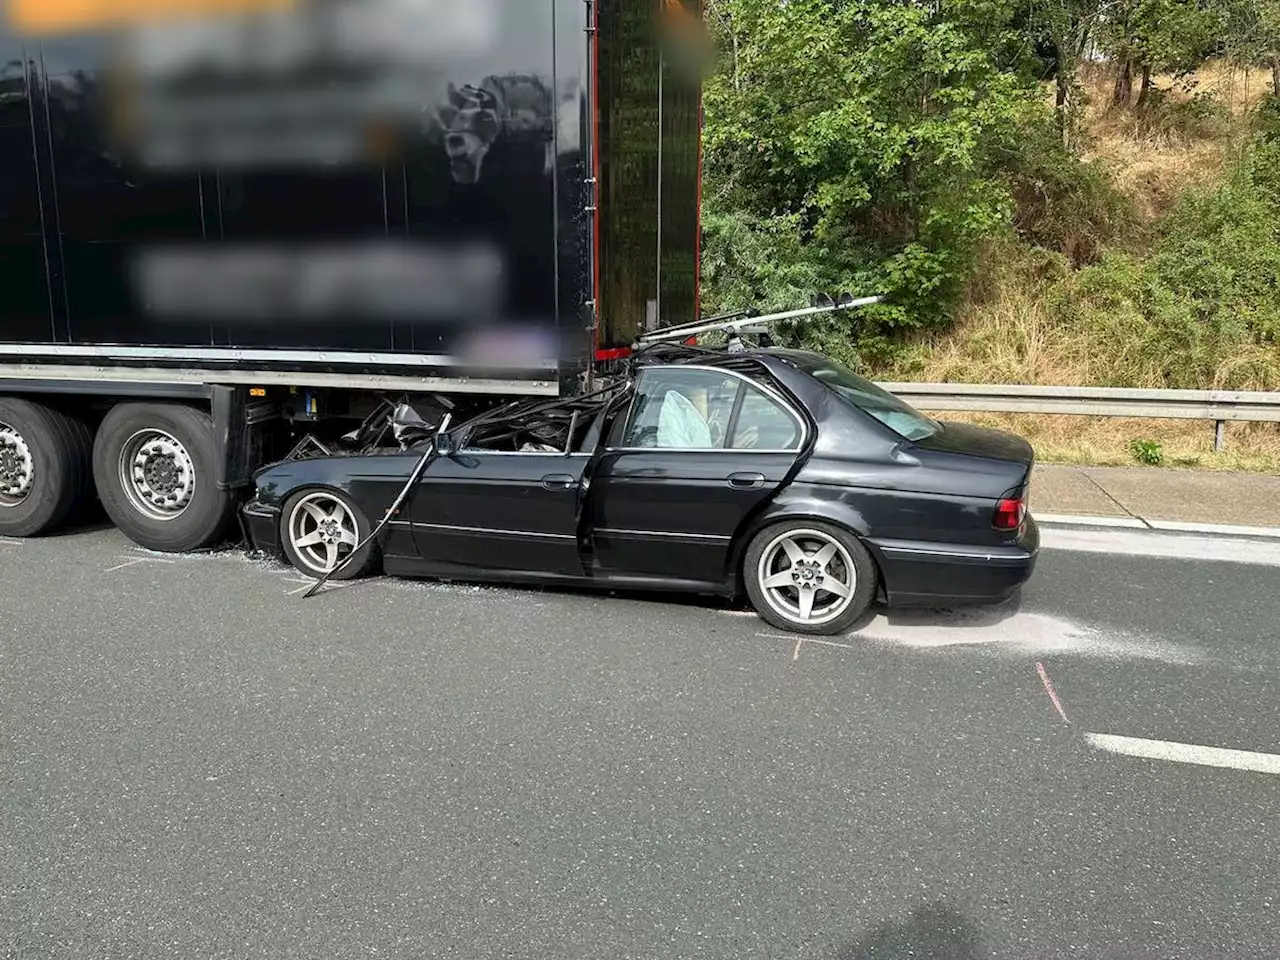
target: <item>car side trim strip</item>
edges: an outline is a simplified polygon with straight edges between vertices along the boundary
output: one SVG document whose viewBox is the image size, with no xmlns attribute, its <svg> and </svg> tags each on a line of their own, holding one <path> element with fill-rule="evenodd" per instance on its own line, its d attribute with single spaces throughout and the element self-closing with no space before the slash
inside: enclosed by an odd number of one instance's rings
<svg viewBox="0 0 1280 960">
<path fill-rule="evenodd" d="M 731 448 L 709 447 L 704 448 L 688 447 L 605 447 L 605 453 L 656 453 L 664 455 L 673 454 L 721 454 L 740 455 L 785 454 L 795 458 L 799 451 L 795 449 L 769 448 Z"/>
<path fill-rule="evenodd" d="M 692 533 L 625 529 L 611 528 L 598 528 L 594 531 L 600 534 L 639 537 L 645 538 L 650 537 L 696 540 L 702 540 L 716 542 L 728 542 L 733 538 L 726 535 L 696 534 Z"/>
<path fill-rule="evenodd" d="M 403 520 L 391 520 L 390 525 L 408 526 L 450 532 L 477 533 L 517 537 L 531 537 L 549 539 L 576 540 L 576 535 L 528 531 L 441 524 L 433 523 L 419 523 Z M 649 538 L 648 537 L 694 540 L 713 542 L 730 542 L 732 537 L 725 535 L 698 534 L 678 532 L 636 530 L 609 528 L 597 528 L 595 532 L 600 534 Z"/>
<path fill-rule="evenodd" d="M 573 541 L 577 539 L 575 535 L 533 531 L 440 524 L 392 520 L 390 524 L 408 526 L 428 530 L 435 530 L 447 532 L 475 533 L 499 536 L 563 540 Z"/>
<path fill-rule="evenodd" d="M 967 561 L 973 563 L 1007 562 L 1016 563 L 1026 562 L 1032 555 L 1029 551 L 1018 547 L 1004 549 L 974 548 L 970 550 L 950 549 L 939 547 L 910 545 L 902 542 L 873 540 L 869 541 L 888 556 L 911 558 Z"/>
</svg>

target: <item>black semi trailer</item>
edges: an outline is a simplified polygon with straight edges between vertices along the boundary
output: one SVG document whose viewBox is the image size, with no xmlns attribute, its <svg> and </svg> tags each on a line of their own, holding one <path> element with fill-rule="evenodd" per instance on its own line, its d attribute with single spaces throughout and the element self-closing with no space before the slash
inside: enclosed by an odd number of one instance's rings
<svg viewBox="0 0 1280 960">
<path fill-rule="evenodd" d="M 428 393 L 468 409 L 516 397 L 578 395 L 645 330 L 697 317 L 700 96 L 696 66 L 684 44 L 698 13 L 678 0 L 161 0 L 123 4 L 105 0 L 9 0 L 0 47 L 0 535 L 29 537 L 56 526 L 96 495 L 116 524 L 138 543 L 155 549 L 187 551 L 220 538 L 255 467 L 285 454 L 302 433 L 338 439 L 385 403 Z"/>
</svg>

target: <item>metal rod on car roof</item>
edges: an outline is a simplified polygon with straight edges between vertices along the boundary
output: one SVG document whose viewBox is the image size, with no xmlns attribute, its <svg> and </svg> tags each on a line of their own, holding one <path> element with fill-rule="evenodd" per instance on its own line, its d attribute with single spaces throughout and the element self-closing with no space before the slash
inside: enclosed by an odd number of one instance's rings
<svg viewBox="0 0 1280 960">
<path fill-rule="evenodd" d="M 571 455 L 574 441 L 574 437 L 579 416 L 579 410 L 574 410 L 572 414 L 565 446 L 564 455 L 567 457 Z"/>
<path fill-rule="evenodd" d="M 726 322 L 703 322 L 676 326 L 646 334 L 638 338 L 639 343 L 650 343 L 668 340 L 680 340 L 699 333 L 716 331 L 735 330 L 745 327 L 782 320 L 859 307 L 881 302 L 883 296 L 871 296 L 840 303 L 804 308 Z"/>
</svg>

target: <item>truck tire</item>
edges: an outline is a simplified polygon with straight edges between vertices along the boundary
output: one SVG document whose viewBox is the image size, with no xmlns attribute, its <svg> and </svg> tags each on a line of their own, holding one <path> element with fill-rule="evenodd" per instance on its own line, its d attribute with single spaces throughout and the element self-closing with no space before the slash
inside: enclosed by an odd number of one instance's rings
<svg viewBox="0 0 1280 960">
<path fill-rule="evenodd" d="M 91 460 L 92 435 L 81 421 L 39 404 L 17 398 L 0 398 L 0 535 L 15 537 L 34 536 L 53 528 L 66 519 L 75 507 L 87 499 L 92 485 Z"/>
<path fill-rule="evenodd" d="M 206 547 L 220 538 L 234 510 L 233 493 L 216 488 L 216 447 L 213 424 L 208 413 L 177 404 L 127 403 L 115 406 L 101 422 L 93 447 L 93 470 L 101 503 L 114 524 L 133 541 L 150 549 L 167 552 L 182 552 Z"/>
</svg>

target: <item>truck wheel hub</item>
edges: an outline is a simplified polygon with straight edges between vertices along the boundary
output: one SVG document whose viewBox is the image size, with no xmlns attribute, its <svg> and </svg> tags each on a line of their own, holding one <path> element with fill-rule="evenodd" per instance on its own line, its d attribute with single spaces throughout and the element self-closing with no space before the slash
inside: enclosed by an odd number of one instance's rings
<svg viewBox="0 0 1280 960">
<path fill-rule="evenodd" d="M 190 504 L 195 488 L 195 471 L 190 456 L 180 441 L 161 430 L 144 430 L 134 435 L 123 446 L 120 464 L 120 478 L 126 494 L 134 507 L 152 519 L 169 520 L 181 514 Z"/>
<path fill-rule="evenodd" d="M 172 454 L 163 453 L 148 459 L 143 469 L 146 481 L 154 491 L 167 495 L 172 493 L 180 486 L 181 472 L 174 460 Z"/>
<path fill-rule="evenodd" d="M 34 467 L 30 450 L 22 436 L 13 427 L 0 422 L 0 506 L 12 506 L 23 500 L 31 490 L 34 472 Z"/>
</svg>

